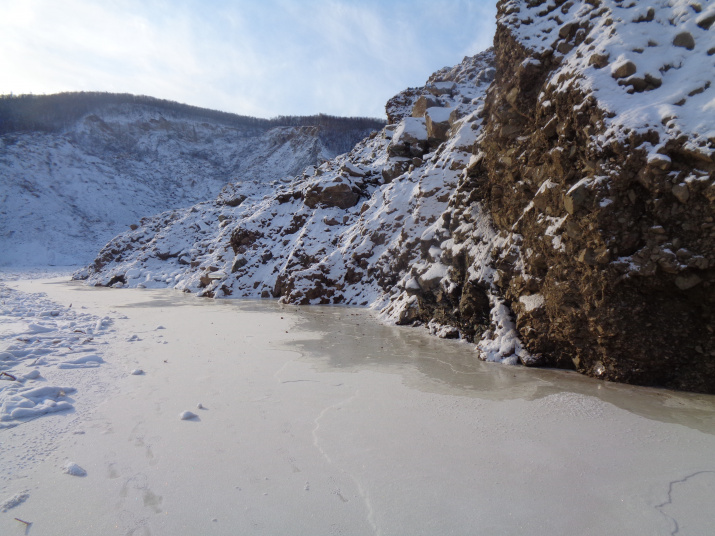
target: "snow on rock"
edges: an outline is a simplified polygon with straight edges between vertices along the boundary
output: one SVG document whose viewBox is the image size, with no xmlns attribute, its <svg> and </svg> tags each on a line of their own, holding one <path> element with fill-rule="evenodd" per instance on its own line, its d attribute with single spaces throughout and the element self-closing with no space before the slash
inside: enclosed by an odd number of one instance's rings
<svg viewBox="0 0 715 536">
<path fill-rule="evenodd" d="M 508 27 L 513 36 L 536 55 L 548 53 L 559 59 L 560 65 L 550 73 L 547 86 L 561 93 L 575 86 L 594 96 L 607 115 L 605 122 L 607 127 L 598 137 L 605 144 L 637 134 L 656 132 L 661 141 L 687 136 L 687 149 L 712 157 L 715 151 L 715 88 L 712 84 L 715 40 L 711 30 L 713 9 L 709 2 L 700 3 L 689 0 L 654 0 L 646 2 L 607 0 L 596 2 L 530 2 L 511 0 L 503 3 L 498 23 Z"/>
<path fill-rule="evenodd" d="M 182 420 L 189 420 L 196 419 L 198 416 L 194 413 L 190 411 L 184 411 L 179 414 L 179 419 Z"/>
<path fill-rule="evenodd" d="M 103 105 L 58 132 L 13 132 L 0 135 L 0 189 L 3 193 L 3 207 L 0 211 L 0 266 L 79 265 L 89 262 L 105 243 L 122 230 L 139 225 L 143 218 L 171 208 L 188 206 L 221 193 L 224 204 L 241 203 L 241 198 L 222 188 L 235 177 L 244 176 L 269 189 L 271 180 L 294 175 L 309 165 L 318 163 L 346 150 L 370 131 L 348 125 L 338 132 L 313 126 L 230 125 L 221 121 L 145 104 Z"/>
<path fill-rule="evenodd" d="M 217 202 L 202 203 L 191 208 L 161 213 L 140 227 L 117 237 L 104 248 L 94 264 L 75 276 L 107 286 L 120 281 L 129 286 L 170 287 L 216 297 L 280 297 L 296 303 L 348 303 L 363 305 L 382 303 L 412 259 L 419 258 L 419 238 L 441 215 L 469 160 L 471 147 L 477 136 L 479 124 L 478 114 L 490 76 L 492 53 L 488 52 L 465 60 L 459 68 L 440 71 L 439 76 L 456 81 L 454 96 L 440 95 L 442 104 L 460 112 L 461 120 L 450 140 L 429 145 L 423 119 L 403 117 L 393 136 L 375 135 L 363 140 L 351 152 L 306 171 L 289 182 L 278 184 L 271 193 L 253 181 L 236 182 L 235 188 L 245 200 L 234 208 Z M 395 155 L 396 140 L 413 145 L 420 142 L 413 159 Z M 325 192 L 339 185 L 350 201 L 343 204 L 314 192 Z M 397 165 L 396 175 L 386 177 L 385 170 Z M 442 146 L 439 154 L 432 152 Z"/>
<path fill-rule="evenodd" d="M 64 473 L 70 475 L 70 476 L 83 477 L 87 476 L 87 471 L 74 462 L 68 461 L 63 465 L 62 469 Z"/>
</svg>

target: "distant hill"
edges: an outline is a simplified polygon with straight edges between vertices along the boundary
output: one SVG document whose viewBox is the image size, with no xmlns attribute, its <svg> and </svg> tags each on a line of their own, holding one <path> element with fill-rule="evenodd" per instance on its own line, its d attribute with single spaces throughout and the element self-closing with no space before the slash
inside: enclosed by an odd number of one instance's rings
<svg viewBox="0 0 715 536">
<path fill-rule="evenodd" d="M 17 132 L 59 132 L 70 128 L 84 116 L 109 108 L 123 105 L 142 106 L 178 117 L 241 129 L 257 129 L 266 130 L 277 127 L 321 126 L 320 139 L 338 153 L 346 152 L 362 138 L 355 133 L 380 129 L 386 124 L 383 119 L 364 117 L 340 117 L 323 114 L 307 116 L 280 116 L 269 119 L 259 118 L 204 108 L 148 96 L 102 92 L 65 92 L 49 95 L 0 95 L 0 135 Z"/>
<path fill-rule="evenodd" d="M 65 93 L 43 96 L 0 96 L 0 265 L 77 264 L 88 262 L 109 239 L 144 217 L 166 210 L 188 206 L 207 198 L 214 198 L 229 181 L 248 181 L 259 190 L 270 190 L 274 181 L 300 173 L 305 167 L 325 161 L 351 149 L 354 144 L 372 131 L 384 127 L 384 121 L 367 118 L 341 118 L 324 115 L 262 119 L 236 115 L 143 96 L 105 93 Z"/>
</svg>

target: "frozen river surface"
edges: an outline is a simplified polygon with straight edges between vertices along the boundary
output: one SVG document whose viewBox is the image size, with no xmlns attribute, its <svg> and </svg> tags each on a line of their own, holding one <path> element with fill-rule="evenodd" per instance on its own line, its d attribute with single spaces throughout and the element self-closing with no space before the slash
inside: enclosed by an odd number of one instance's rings
<svg viewBox="0 0 715 536">
<path fill-rule="evenodd" d="M 715 397 L 603 383 L 566 372 L 517 368 L 478 362 L 471 345 L 428 337 L 422 330 L 381 326 L 368 311 L 344 308 L 282 306 L 273 302 L 211 301 L 169 291 L 95 289 L 58 281 L 5 281 L 0 319 L 1 371 L 7 370 L 18 381 L 2 380 L 5 412 L 0 428 L 0 535 L 234 535 L 239 534 L 344 535 L 707 535 L 715 530 Z M 61 384 L 53 400 L 18 396 Z M 55 402 L 70 409 L 43 412 Z M 22 344 L 33 361 L 20 359 Z M 183 421 L 179 416 L 187 410 L 197 416 Z"/>
</svg>

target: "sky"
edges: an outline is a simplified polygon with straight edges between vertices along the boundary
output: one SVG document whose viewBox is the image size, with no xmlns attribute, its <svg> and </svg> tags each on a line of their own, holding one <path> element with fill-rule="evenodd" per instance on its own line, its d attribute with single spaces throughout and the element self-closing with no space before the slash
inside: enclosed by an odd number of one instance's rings
<svg viewBox="0 0 715 536">
<path fill-rule="evenodd" d="M 49 94 L 64 91 L 102 91 L 141 94 L 256 117 L 325 113 L 333 115 L 383 117 L 385 101 L 407 87 L 421 86 L 434 71 L 454 64 L 491 46 L 495 28 L 496 0 L 43 0 L 0 0 L 0 94 Z"/>
</svg>

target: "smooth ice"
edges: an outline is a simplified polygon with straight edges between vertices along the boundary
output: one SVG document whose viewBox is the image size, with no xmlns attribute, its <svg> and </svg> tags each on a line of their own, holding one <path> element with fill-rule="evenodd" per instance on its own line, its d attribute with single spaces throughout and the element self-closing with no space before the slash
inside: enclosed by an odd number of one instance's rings
<svg viewBox="0 0 715 536">
<path fill-rule="evenodd" d="M 170 291 L 97 289 L 61 282 L 18 281 L 7 284 L 23 292 L 46 292 L 47 298 L 103 320 L 100 362 L 80 355 L 76 364 L 97 363 L 88 369 L 45 369 L 73 382 L 73 408 L 0 430 L 0 471 L 14 476 L 0 481 L 0 534 L 24 534 L 26 526 L 13 518 L 29 521 L 37 534 L 171 534 L 414 535 L 453 534 L 518 535 L 707 534 L 713 525 L 712 505 L 715 495 L 715 397 L 604 383 L 566 372 L 509 367 L 477 361 L 473 345 L 429 337 L 423 329 L 389 327 L 377 322 L 368 311 L 351 308 L 282 306 L 272 301 L 204 300 Z M 87 473 L 76 479 L 64 470 L 71 462 Z M 190 407 L 196 417 L 182 421 Z M 82 375 L 91 375 L 92 383 L 80 381 Z"/>
</svg>

